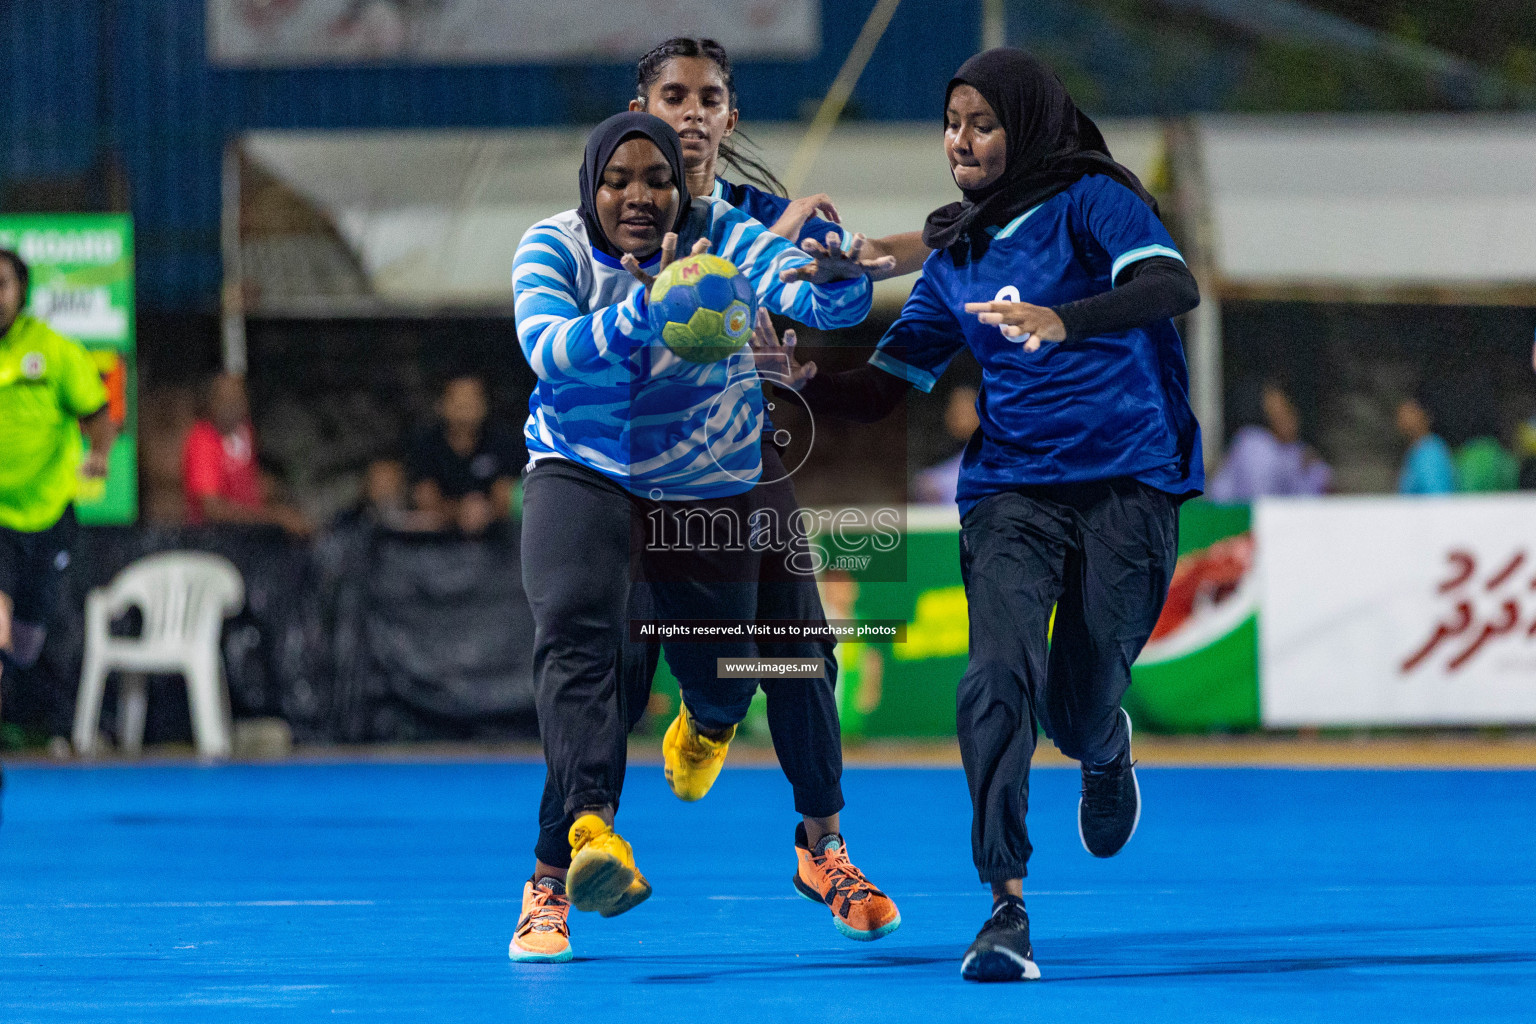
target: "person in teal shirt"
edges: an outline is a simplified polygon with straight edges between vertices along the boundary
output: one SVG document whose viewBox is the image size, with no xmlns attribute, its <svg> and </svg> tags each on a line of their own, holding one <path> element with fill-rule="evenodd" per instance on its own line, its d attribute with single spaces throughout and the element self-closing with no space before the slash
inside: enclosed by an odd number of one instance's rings
<svg viewBox="0 0 1536 1024">
<path fill-rule="evenodd" d="M 1397 429 L 1410 443 L 1400 475 L 1398 489 L 1400 493 L 1421 495 L 1453 493 L 1456 489 L 1456 475 L 1449 447 L 1441 437 L 1433 432 L 1433 419 L 1425 403 L 1416 398 L 1409 398 L 1399 404 L 1396 415 Z"/>
</svg>

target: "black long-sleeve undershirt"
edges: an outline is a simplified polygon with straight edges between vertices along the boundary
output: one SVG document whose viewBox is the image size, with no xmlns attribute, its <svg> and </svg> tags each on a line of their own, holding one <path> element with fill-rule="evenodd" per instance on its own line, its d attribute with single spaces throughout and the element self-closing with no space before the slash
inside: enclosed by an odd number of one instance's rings
<svg viewBox="0 0 1536 1024">
<path fill-rule="evenodd" d="M 900 404 L 911 386 L 906 380 L 868 364 L 851 370 L 827 374 L 817 374 L 802 387 L 800 394 L 811 412 L 862 423 L 871 423 L 884 418 Z"/>
<path fill-rule="evenodd" d="M 1154 257 L 1134 263 L 1123 271 L 1116 286 L 1106 292 L 1054 308 L 1067 330 L 1066 344 L 1097 335 L 1115 333 L 1145 324 L 1181 315 L 1195 308 L 1200 301 L 1196 281 L 1182 262 L 1168 257 Z M 814 376 L 799 392 L 812 412 L 863 423 L 875 422 L 892 412 L 902 401 L 911 385 L 904 379 L 868 364 L 852 370 Z"/>
<path fill-rule="evenodd" d="M 1066 344 L 1099 335 L 1116 333 L 1146 324 L 1179 316 L 1195 308 L 1200 300 L 1196 281 L 1183 262 L 1169 257 L 1156 256 L 1133 263 L 1122 271 L 1118 283 L 1108 291 L 1053 308 L 1067 329 Z"/>
</svg>

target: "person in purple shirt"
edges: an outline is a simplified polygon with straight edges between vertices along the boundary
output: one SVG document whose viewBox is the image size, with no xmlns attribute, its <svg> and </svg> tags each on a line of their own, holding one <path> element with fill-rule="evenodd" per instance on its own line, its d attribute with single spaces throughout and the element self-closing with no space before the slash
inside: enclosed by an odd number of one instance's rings
<svg viewBox="0 0 1536 1024">
<path fill-rule="evenodd" d="M 1254 424 L 1242 427 L 1233 438 L 1220 469 L 1209 482 L 1207 494 L 1212 501 L 1223 503 L 1247 502 L 1263 496 L 1309 496 L 1324 494 L 1331 483 L 1332 471 L 1300 437 L 1300 417 L 1289 395 L 1277 383 L 1265 383 L 1260 404 L 1265 425 Z"/>
</svg>

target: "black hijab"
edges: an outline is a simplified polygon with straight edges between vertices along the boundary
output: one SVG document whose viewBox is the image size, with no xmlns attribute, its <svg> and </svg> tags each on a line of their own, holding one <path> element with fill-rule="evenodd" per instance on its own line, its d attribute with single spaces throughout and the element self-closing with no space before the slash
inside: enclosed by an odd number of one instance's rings
<svg viewBox="0 0 1536 1024">
<path fill-rule="evenodd" d="M 612 244 L 603 231 L 595 203 L 595 194 L 601 182 L 602 175 L 617 148 L 629 139 L 646 138 L 655 144 L 670 167 L 679 193 L 679 203 L 675 221 L 667 230 L 679 232 L 679 252 L 686 252 L 685 243 L 691 245 L 691 239 L 682 239 L 691 211 L 691 199 L 688 191 L 680 138 L 667 123 L 650 113 L 627 111 L 608 118 L 593 129 L 586 142 L 580 176 L 580 200 L 579 213 L 586 227 L 591 245 L 616 259 L 624 254 Z"/>
<path fill-rule="evenodd" d="M 1088 175 L 1103 174 L 1128 187 L 1157 213 L 1156 202 L 1133 173 L 1113 159 L 1097 125 L 1076 106 L 1059 78 L 1031 55 L 1014 48 L 994 48 L 968 59 L 949 83 L 944 104 L 959 84 L 975 87 L 997 115 L 1006 134 L 1006 163 L 1002 178 L 983 190 L 962 190 L 965 200 L 936 209 L 924 225 L 923 240 L 930 248 L 950 250 L 957 264 L 982 256 L 991 240 L 986 228 L 1003 225 Z"/>
</svg>

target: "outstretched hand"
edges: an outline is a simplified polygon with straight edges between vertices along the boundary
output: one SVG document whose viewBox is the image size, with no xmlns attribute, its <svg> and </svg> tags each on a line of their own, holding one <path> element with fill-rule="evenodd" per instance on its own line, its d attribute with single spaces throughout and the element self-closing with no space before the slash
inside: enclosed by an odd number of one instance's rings
<svg viewBox="0 0 1536 1024">
<path fill-rule="evenodd" d="M 648 294 L 658 275 L 675 260 L 678 238 L 676 232 L 668 232 L 663 237 L 661 247 L 661 258 L 654 275 L 644 270 L 639 261 L 634 255 L 627 253 L 620 259 L 622 267 L 644 285 Z M 699 255 L 708 252 L 711 244 L 707 238 L 701 238 L 693 245 L 690 255 Z"/>
<path fill-rule="evenodd" d="M 965 303 L 965 312 L 976 314 L 981 323 L 999 326 L 1004 337 L 1021 339 L 1025 352 L 1033 352 L 1039 349 L 1042 342 L 1060 343 L 1066 339 L 1066 329 L 1062 320 L 1052 309 L 1022 302 L 992 301 Z"/>
<path fill-rule="evenodd" d="M 794 354 L 797 339 L 794 329 L 787 329 L 781 342 L 767 310 L 759 307 L 752 337 L 750 342 L 759 376 L 771 383 L 780 384 L 798 392 L 817 373 L 815 362 L 797 363 Z"/>
<path fill-rule="evenodd" d="M 867 238 L 861 234 L 854 234 L 846 251 L 840 248 L 838 234 L 828 231 L 824 245 L 812 239 L 805 240 L 800 247 L 813 258 L 813 262 L 784 270 L 780 274 L 780 280 L 786 283 L 802 281 L 814 284 L 820 284 L 867 275 L 877 280 L 892 275 L 896 267 L 895 257 L 887 255 L 873 260 L 863 258 L 862 251 Z"/>
<path fill-rule="evenodd" d="M 774 233 L 793 241 L 798 238 L 806 222 L 813 216 L 819 215 L 830 222 L 840 224 L 840 215 L 833 204 L 830 196 L 824 193 L 821 193 L 791 201 L 784 211 L 769 229 Z"/>
</svg>

